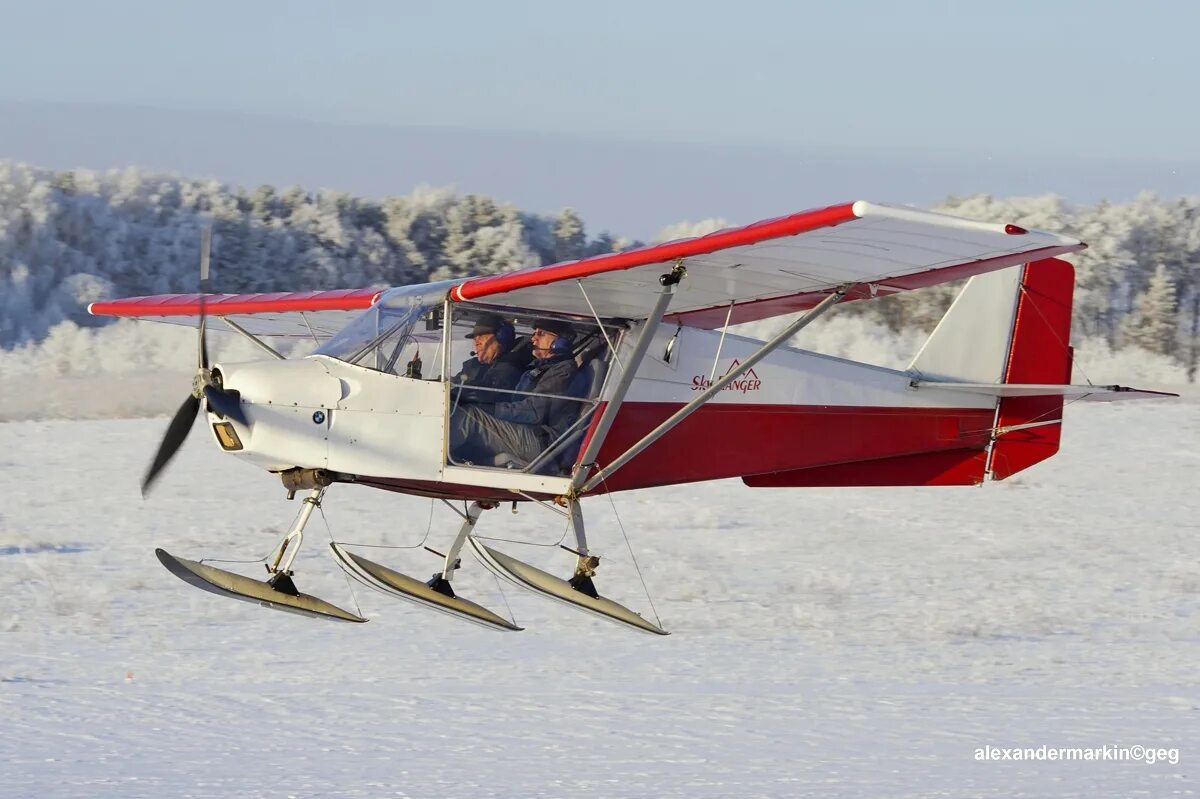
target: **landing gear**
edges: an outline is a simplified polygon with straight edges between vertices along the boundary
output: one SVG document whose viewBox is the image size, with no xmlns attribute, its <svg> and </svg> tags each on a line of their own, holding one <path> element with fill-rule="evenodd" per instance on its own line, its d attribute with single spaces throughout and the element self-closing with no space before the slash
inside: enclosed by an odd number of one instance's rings
<svg viewBox="0 0 1200 799">
<path fill-rule="evenodd" d="M 493 573 L 520 587 L 606 619 L 652 634 L 667 635 L 667 631 L 617 602 L 599 595 L 593 580 L 600 559 L 589 554 L 581 510 L 577 499 L 569 499 L 566 504 L 577 547 L 573 552 L 577 555 L 575 573 L 570 579 L 564 580 L 490 548 L 471 536 L 469 543 L 478 559 Z"/>
<path fill-rule="evenodd" d="M 270 576 L 266 583 L 274 589 L 294 596 L 299 594 L 292 579 L 294 572 L 290 569 L 303 541 L 303 532 L 315 508 L 319 507 L 324 494 L 325 488 L 313 488 L 310 495 L 303 500 L 302 506 L 291 528 L 274 551 L 272 562 L 265 567 Z"/>
<path fill-rule="evenodd" d="M 442 560 L 442 568 L 424 582 L 352 553 L 334 541 L 329 544 L 336 563 L 352 578 L 387 595 L 495 630 L 518 631 L 524 629 L 490 610 L 457 595 L 452 586 L 463 548 L 467 546 L 489 571 L 518 586 L 614 622 L 649 633 L 664 635 L 668 632 L 615 601 L 599 595 L 594 579 L 601 559 L 589 553 L 582 514 L 578 500 L 564 501 L 574 535 L 575 548 L 564 548 L 576 555 L 575 571 L 569 579 L 562 579 L 486 546 L 472 534 L 483 511 L 497 507 L 497 502 L 476 501 L 459 514 L 463 521 Z M 312 487 L 288 532 L 266 560 L 267 580 L 260 581 L 199 562 L 176 557 L 159 548 L 155 553 L 166 568 L 185 582 L 211 593 L 303 615 L 353 622 L 365 622 L 365 618 L 298 590 L 294 578 L 293 564 L 303 540 L 304 530 L 315 510 L 320 507 L 326 486 Z"/>
<path fill-rule="evenodd" d="M 157 557 L 167 569 L 184 581 L 200 589 L 222 596 L 255 603 L 270 608 L 313 617 L 360 623 L 368 620 L 313 596 L 300 592 L 295 584 L 291 567 L 303 538 L 303 531 L 314 509 L 319 506 L 325 488 L 317 488 L 307 497 L 290 530 L 273 553 L 274 557 L 267 569 L 270 577 L 264 582 L 198 562 L 174 556 L 160 548 L 156 550 Z"/>
<path fill-rule="evenodd" d="M 522 628 L 481 606 L 457 596 L 451 586 L 454 572 L 459 566 L 458 555 L 484 508 L 482 503 L 476 502 L 471 505 L 463 516 L 464 521 L 451 547 L 444 556 L 443 569 L 424 583 L 350 552 L 335 542 L 330 544 L 335 560 L 346 573 L 360 582 L 385 594 L 492 629 L 504 631 L 518 631 Z"/>
</svg>

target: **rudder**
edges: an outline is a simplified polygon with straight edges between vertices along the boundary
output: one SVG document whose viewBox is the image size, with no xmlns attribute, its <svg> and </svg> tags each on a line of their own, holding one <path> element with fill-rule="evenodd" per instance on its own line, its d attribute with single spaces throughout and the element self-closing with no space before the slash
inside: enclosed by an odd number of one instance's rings
<svg viewBox="0 0 1200 799">
<path fill-rule="evenodd" d="M 1070 384 L 1072 352 L 1069 346 L 1075 269 L 1069 262 L 1053 258 L 1029 263 L 1022 269 L 1021 288 L 1002 383 L 1049 384 Z M 1002 480 L 1052 456 L 1059 450 L 1063 401 L 1062 396 L 1002 397 L 998 406 L 995 439 L 991 448 L 988 469 L 993 480 Z"/>
</svg>

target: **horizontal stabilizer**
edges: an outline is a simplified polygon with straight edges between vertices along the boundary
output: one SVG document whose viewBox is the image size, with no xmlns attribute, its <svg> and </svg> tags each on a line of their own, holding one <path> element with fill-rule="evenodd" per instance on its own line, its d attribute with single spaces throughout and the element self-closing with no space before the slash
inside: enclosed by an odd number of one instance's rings
<svg viewBox="0 0 1200 799">
<path fill-rule="evenodd" d="M 1178 397 L 1173 393 L 1152 391 L 1117 385 L 1011 384 L 968 383 L 915 380 L 910 384 L 916 389 L 929 389 L 948 390 L 997 397 L 1041 397 L 1060 396 L 1069 399 L 1087 401 L 1108 401 Z"/>
<path fill-rule="evenodd" d="M 314 617 L 350 622 L 367 622 L 364 618 L 310 595 L 302 593 L 292 594 L 281 591 L 264 582 L 218 568 L 207 566 L 199 562 L 173 556 L 160 548 L 155 550 L 157 557 L 166 568 L 182 580 L 200 589 L 222 596 L 255 603 L 273 609 Z"/>
</svg>

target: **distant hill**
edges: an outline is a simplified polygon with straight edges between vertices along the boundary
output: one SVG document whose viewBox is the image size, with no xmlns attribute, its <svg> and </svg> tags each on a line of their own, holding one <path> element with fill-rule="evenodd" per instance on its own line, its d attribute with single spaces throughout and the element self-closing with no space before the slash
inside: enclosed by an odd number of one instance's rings
<svg viewBox="0 0 1200 799">
<path fill-rule="evenodd" d="M 494 197 L 529 212 L 544 214 L 572 206 L 595 232 L 609 231 L 633 238 L 648 238 L 668 223 L 718 217 L 738 223 L 847 200 L 868 199 L 930 206 L 947 198 L 984 192 L 997 196 L 1056 194 L 1076 203 L 1129 200 L 1143 190 L 1169 196 L 1193 192 L 1200 186 L 1200 163 L 1157 162 L 1139 152 L 1121 160 L 1013 156 L 972 152 L 969 140 L 956 152 L 869 149 L 732 147 L 621 140 L 523 132 L 328 124 L 282 117 L 224 112 L 210 113 L 96 104 L 0 101 L 0 157 L 57 169 L 141 167 L 251 186 L 262 184 L 334 189 L 370 197 L 405 195 L 423 184 Z"/>
</svg>

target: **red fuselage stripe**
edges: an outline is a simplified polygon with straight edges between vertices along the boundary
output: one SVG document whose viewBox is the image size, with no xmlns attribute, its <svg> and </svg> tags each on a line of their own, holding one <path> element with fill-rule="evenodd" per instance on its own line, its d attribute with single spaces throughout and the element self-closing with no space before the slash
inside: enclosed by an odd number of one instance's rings
<svg viewBox="0 0 1200 799">
<path fill-rule="evenodd" d="M 947 450 L 982 450 L 988 443 L 994 412 L 991 408 L 919 408 L 725 404 L 706 404 L 608 478 L 602 490 L 613 491 L 787 471 Z M 601 449 L 597 464 L 608 464 L 682 406 L 674 403 L 625 402 Z"/>
</svg>

